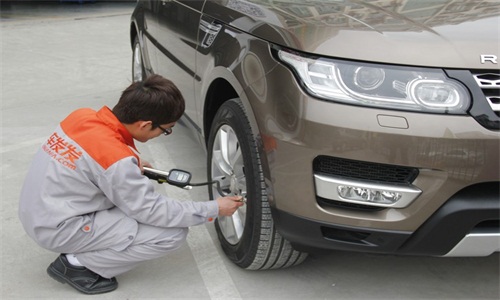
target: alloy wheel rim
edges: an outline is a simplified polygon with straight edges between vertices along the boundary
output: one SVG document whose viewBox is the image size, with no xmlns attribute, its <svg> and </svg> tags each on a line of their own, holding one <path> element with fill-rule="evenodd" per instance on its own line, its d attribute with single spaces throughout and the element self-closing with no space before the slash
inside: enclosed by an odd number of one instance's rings
<svg viewBox="0 0 500 300">
<path fill-rule="evenodd" d="M 212 179 L 220 181 L 222 191 L 227 195 L 239 195 L 246 196 L 247 192 L 246 179 L 244 171 L 244 163 L 239 141 L 232 127 L 228 125 L 223 125 L 218 129 L 214 142 L 212 152 L 211 171 Z M 240 240 L 243 234 L 245 224 L 247 209 L 247 205 L 243 205 L 230 217 L 218 217 L 218 223 L 221 231 L 227 242 L 233 245 L 237 244 Z M 213 194 L 221 196 L 217 189 L 213 188 Z"/>
</svg>

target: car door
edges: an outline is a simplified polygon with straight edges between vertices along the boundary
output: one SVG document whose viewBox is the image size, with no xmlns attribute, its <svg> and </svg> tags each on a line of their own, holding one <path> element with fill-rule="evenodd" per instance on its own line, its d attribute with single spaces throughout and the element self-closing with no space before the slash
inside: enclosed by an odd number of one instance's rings
<svg viewBox="0 0 500 300">
<path fill-rule="evenodd" d="M 158 25 L 157 40 L 159 44 L 159 50 L 157 58 L 157 73 L 173 81 L 181 91 L 186 101 L 186 113 L 188 117 L 195 116 L 194 89 L 193 89 L 195 73 L 195 54 L 197 42 L 197 37 L 200 18 L 200 12 L 203 6 L 204 1 L 182 0 L 161 0 L 158 9 Z"/>
</svg>

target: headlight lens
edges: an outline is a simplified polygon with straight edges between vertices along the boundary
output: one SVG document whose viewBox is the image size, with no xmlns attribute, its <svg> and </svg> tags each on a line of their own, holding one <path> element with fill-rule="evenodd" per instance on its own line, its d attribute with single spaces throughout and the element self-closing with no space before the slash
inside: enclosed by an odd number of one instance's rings
<svg viewBox="0 0 500 300">
<path fill-rule="evenodd" d="M 470 104 L 470 96 L 465 87 L 458 82 L 448 78 L 442 70 L 436 69 L 414 68 L 351 62 L 322 58 L 314 59 L 279 50 L 278 55 L 280 59 L 293 69 L 309 92 L 315 96 L 329 100 L 343 102 L 358 105 L 396 109 L 438 113 L 465 114 Z"/>
</svg>

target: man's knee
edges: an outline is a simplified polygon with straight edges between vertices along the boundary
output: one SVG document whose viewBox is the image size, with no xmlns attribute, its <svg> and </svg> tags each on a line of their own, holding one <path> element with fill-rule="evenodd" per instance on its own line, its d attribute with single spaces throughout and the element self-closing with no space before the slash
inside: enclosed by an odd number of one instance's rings
<svg viewBox="0 0 500 300">
<path fill-rule="evenodd" d="M 187 239 L 188 231 L 189 233 L 189 228 L 177 228 L 178 230 L 178 234 L 177 232 L 176 239 L 177 239 L 183 242 Z"/>
</svg>

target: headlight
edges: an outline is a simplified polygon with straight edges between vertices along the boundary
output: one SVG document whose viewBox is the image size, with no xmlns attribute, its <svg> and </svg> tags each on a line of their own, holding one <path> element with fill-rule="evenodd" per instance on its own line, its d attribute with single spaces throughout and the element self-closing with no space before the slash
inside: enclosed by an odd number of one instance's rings
<svg viewBox="0 0 500 300">
<path fill-rule="evenodd" d="M 465 114 L 470 104 L 469 94 L 465 87 L 458 82 L 448 78 L 441 69 L 433 69 L 415 68 L 352 62 L 321 58 L 314 59 L 279 50 L 278 55 L 281 60 L 291 67 L 308 91 L 313 95 L 324 99 L 358 105 L 425 112 L 459 114 Z"/>
</svg>

